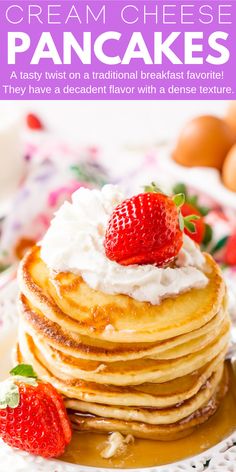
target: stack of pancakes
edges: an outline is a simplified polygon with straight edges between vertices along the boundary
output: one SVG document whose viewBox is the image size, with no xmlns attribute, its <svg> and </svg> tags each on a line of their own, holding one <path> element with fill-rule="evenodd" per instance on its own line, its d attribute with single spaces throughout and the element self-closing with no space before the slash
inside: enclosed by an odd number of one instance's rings
<svg viewBox="0 0 236 472">
<path fill-rule="evenodd" d="M 20 323 L 17 361 L 32 364 L 40 379 L 51 382 L 63 395 L 75 429 L 90 431 L 130 433 L 137 437 L 162 440 L 179 438 L 191 432 L 193 428 L 207 420 L 216 410 L 227 388 L 227 377 L 224 367 L 224 360 L 228 345 L 230 324 L 227 309 L 227 301 L 225 285 L 217 265 L 209 255 L 205 255 L 205 273 L 209 280 L 204 288 L 190 290 L 175 297 L 165 299 L 158 305 L 137 301 L 125 295 L 110 295 L 92 289 L 77 275 L 70 273 L 57 273 L 49 270 L 40 257 L 40 247 L 34 247 L 24 258 L 19 271 L 20 295 Z"/>
</svg>

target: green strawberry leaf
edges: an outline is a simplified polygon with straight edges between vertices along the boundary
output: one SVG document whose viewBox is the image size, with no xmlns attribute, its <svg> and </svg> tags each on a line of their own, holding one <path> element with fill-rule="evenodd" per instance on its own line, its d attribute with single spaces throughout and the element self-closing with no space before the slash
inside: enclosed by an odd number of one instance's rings
<svg viewBox="0 0 236 472">
<path fill-rule="evenodd" d="M 188 196 L 187 201 L 188 203 L 192 205 L 196 208 L 198 208 L 198 196 L 196 195 L 190 195 L 192 196 Z"/>
<path fill-rule="evenodd" d="M 187 190 L 186 185 L 182 183 L 180 183 L 176 184 L 173 188 L 173 193 L 176 194 L 182 193 L 186 195 L 184 196 L 187 196 Z"/>
<path fill-rule="evenodd" d="M 185 217 L 182 216 L 183 220 L 184 228 L 186 228 L 189 232 L 194 233 L 196 232 L 196 227 L 194 222 L 193 224 L 193 221 L 197 221 L 200 217 L 197 215 L 189 215 Z"/>
<path fill-rule="evenodd" d="M 18 388 L 11 392 L 11 393 L 8 397 L 8 405 L 9 407 L 14 409 L 15 408 L 19 405 L 20 399 L 19 390 Z M 16 384 L 15 387 L 17 387 Z"/>
<path fill-rule="evenodd" d="M 202 216 L 206 216 L 209 212 L 211 210 L 207 207 L 200 205 L 198 199 L 199 201 L 199 199 L 198 195 L 189 195 L 188 192 L 186 185 L 183 183 L 177 183 L 173 188 L 173 193 L 176 194 L 180 193 L 184 193 L 186 198 L 186 203 L 188 203 L 195 207 L 200 213 Z"/>
<path fill-rule="evenodd" d="M 144 189 L 145 193 L 159 193 L 163 194 L 163 192 L 160 188 L 155 182 L 151 182 L 151 184 L 147 185 L 144 186 Z"/>
<path fill-rule="evenodd" d="M 200 217 L 197 215 L 187 215 L 189 216 L 185 216 L 184 219 L 185 222 L 197 221 Z"/>
<path fill-rule="evenodd" d="M 224 236 L 226 237 L 221 238 L 212 249 L 211 252 L 212 256 L 214 254 L 224 247 L 228 240 L 229 236 Z"/>
<path fill-rule="evenodd" d="M 14 376 L 20 376 L 34 378 L 35 378 L 36 380 L 37 376 L 33 369 L 31 365 L 25 364 L 19 364 L 10 371 L 10 374 Z"/>
<path fill-rule="evenodd" d="M 202 216 L 204 216 L 209 215 L 207 214 L 211 211 L 210 210 L 208 207 L 202 206 L 198 206 L 198 209 Z"/>
<path fill-rule="evenodd" d="M 19 390 L 18 386 L 15 384 L 9 379 L 5 381 L 0 383 L 0 410 L 8 407 L 15 408 L 19 405 L 20 401 L 20 397 Z"/>
<path fill-rule="evenodd" d="M 205 231 L 203 240 L 202 244 L 205 246 L 206 246 L 211 242 L 213 235 L 213 231 L 210 225 L 209 224 L 205 224 Z"/>
<path fill-rule="evenodd" d="M 196 229 L 195 224 L 190 221 L 187 221 L 184 219 L 185 228 L 192 233 L 195 233 L 196 231 Z"/>
<path fill-rule="evenodd" d="M 94 169 L 92 168 L 90 169 L 86 164 L 82 163 L 78 164 L 80 165 L 72 165 L 70 166 L 70 170 L 78 181 L 88 182 L 89 183 L 93 182 L 100 186 L 102 186 L 106 184 L 105 176 L 103 174 L 102 170 L 98 168 Z"/>
<path fill-rule="evenodd" d="M 4 409 L 8 407 L 15 408 L 19 405 L 20 401 L 20 395 L 18 383 L 28 384 L 29 385 L 36 386 L 38 385 L 36 381 L 37 377 L 31 365 L 25 364 L 20 364 L 13 368 L 10 373 L 13 376 L 0 383 L 0 409 Z"/>
<path fill-rule="evenodd" d="M 176 194 L 172 197 L 175 204 L 179 209 L 185 202 L 185 194 L 183 193 L 179 193 L 177 194 Z"/>
</svg>

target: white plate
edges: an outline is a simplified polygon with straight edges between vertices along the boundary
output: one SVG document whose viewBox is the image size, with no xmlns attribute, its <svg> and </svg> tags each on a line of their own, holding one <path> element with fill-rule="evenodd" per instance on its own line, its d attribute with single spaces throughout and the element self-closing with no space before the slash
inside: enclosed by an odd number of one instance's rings
<svg viewBox="0 0 236 472">
<path fill-rule="evenodd" d="M 129 471 L 158 472 L 236 472 L 236 430 L 233 434 L 212 448 L 199 455 L 186 460 L 163 466 L 138 469 L 128 469 Z M 125 469 L 105 469 L 75 465 L 56 460 L 46 460 L 40 457 L 31 455 L 25 452 L 11 448 L 0 441 L 0 472 L 103 472 L 118 472 Z M 15 280 L 12 280 L 0 290 L 0 357 L 1 361 L 0 376 L 0 380 L 6 377 L 11 365 L 11 352 L 16 339 L 17 323 L 17 314 L 15 305 L 17 294 L 17 285 Z"/>
</svg>

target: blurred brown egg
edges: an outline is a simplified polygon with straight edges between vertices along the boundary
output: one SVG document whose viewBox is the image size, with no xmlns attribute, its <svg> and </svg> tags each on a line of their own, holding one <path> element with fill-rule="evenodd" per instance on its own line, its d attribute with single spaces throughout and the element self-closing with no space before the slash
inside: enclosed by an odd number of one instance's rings
<svg viewBox="0 0 236 472">
<path fill-rule="evenodd" d="M 225 119 L 227 123 L 231 126 L 232 130 L 236 133 L 236 101 L 232 101 L 228 103 L 230 104 L 229 105 L 227 111 L 226 117 Z"/>
<path fill-rule="evenodd" d="M 222 168 L 223 162 L 229 150 L 236 141 L 236 135 L 225 121 L 213 116 L 208 115 L 195 118 L 186 124 L 179 137 L 176 148 L 173 154 L 173 159 L 178 163 L 185 166 L 201 166 L 214 167 L 220 169 Z"/>
<path fill-rule="evenodd" d="M 230 190 L 236 192 L 236 143 L 230 150 L 226 157 L 222 170 L 222 179 L 225 186 Z"/>
</svg>

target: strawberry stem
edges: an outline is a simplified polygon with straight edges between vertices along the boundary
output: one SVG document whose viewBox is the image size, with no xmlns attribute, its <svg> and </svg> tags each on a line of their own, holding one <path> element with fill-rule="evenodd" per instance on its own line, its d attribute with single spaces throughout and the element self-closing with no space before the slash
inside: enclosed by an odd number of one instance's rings
<svg viewBox="0 0 236 472">
<path fill-rule="evenodd" d="M 185 221 L 187 222 L 191 221 L 195 221 L 199 219 L 200 217 L 201 216 L 197 215 L 191 214 L 193 215 L 188 215 L 185 217 L 184 218 Z"/>
<path fill-rule="evenodd" d="M 185 203 L 185 197 L 184 193 L 181 193 L 174 195 L 172 198 L 176 206 L 179 208 Z"/>
<path fill-rule="evenodd" d="M 196 228 L 195 224 L 189 221 L 185 221 L 185 225 L 184 225 L 187 230 L 191 233 L 195 233 L 196 232 Z"/>
<path fill-rule="evenodd" d="M 163 192 L 158 186 L 155 182 L 151 182 L 151 184 L 144 186 L 144 189 L 145 193 L 158 193 L 163 194 Z"/>
<path fill-rule="evenodd" d="M 195 221 L 196 221 L 201 217 L 197 215 L 189 215 L 185 217 L 184 218 L 180 210 L 179 212 L 179 222 L 180 230 L 183 231 L 184 231 L 185 227 L 190 233 L 195 233 L 196 231 L 196 225 L 192 222 Z"/>
<path fill-rule="evenodd" d="M 183 218 L 184 225 L 184 229 L 185 228 L 191 233 L 195 233 L 196 231 L 196 227 L 195 223 L 192 222 L 195 221 L 196 221 L 201 217 L 197 215 L 189 215 L 185 217 L 181 217 Z"/>
</svg>

